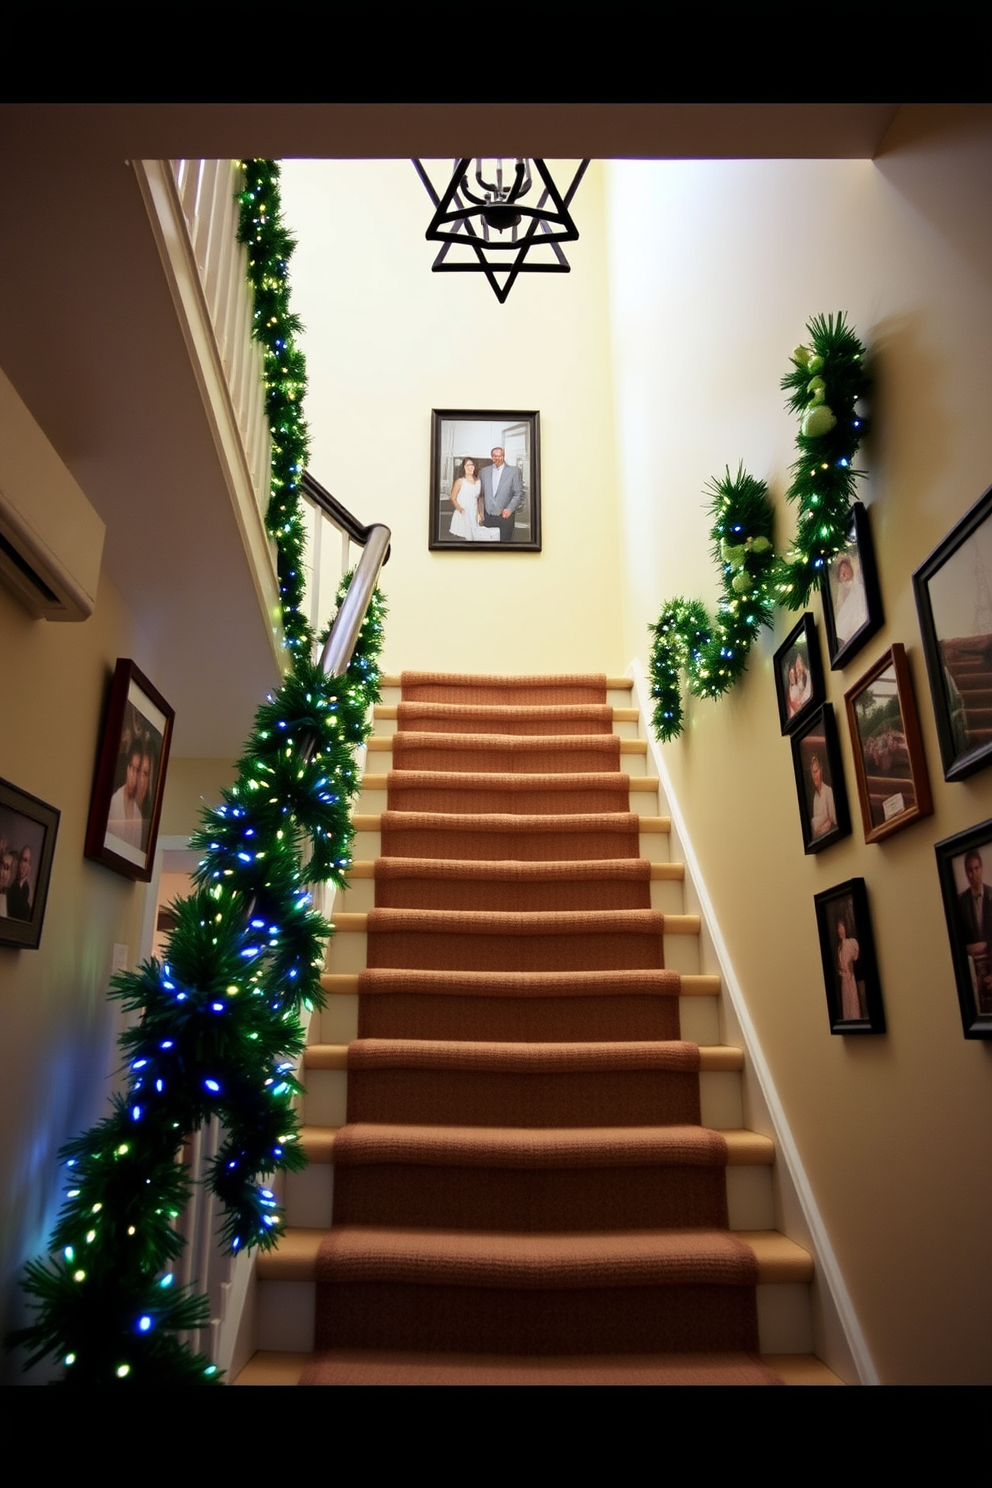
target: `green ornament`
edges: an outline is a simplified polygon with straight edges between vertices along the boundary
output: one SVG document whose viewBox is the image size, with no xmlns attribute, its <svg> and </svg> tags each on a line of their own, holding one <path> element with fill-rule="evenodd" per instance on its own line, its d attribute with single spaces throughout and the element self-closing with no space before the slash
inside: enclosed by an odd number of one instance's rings
<svg viewBox="0 0 992 1488">
<path fill-rule="evenodd" d="M 751 541 L 752 551 L 757 554 L 763 554 L 770 550 L 772 545 L 768 538 L 763 536 L 758 536 Z"/>
<path fill-rule="evenodd" d="M 736 594 L 742 595 L 750 592 L 753 586 L 751 580 L 745 571 L 742 570 L 734 576 L 731 582 L 731 586 Z"/>
<path fill-rule="evenodd" d="M 825 402 L 808 408 L 801 420 L 801 432 L 807 438 L 813 439 L 820 438 L 834 428 L 837 421 L 830 407 Z"/>
<path fill-rule="evenodd" d="M 819 372 L 822 368 L 824 364 L 824 357 L 814 352 L 809 357 L 806 364 L 809 371 L 815 373 Z"/>
</svg>

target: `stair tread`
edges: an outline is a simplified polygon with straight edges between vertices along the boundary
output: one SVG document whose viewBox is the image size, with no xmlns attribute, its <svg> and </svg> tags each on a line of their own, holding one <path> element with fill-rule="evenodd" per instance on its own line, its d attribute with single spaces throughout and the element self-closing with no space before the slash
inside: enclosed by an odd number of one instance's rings
<svg viewBox="0 0 992 1488">
<path fill-rule="evenodd" d="M 699 1127 L 591 1128 L 508 1128 L 450 1127 L 441 1129 L 404 1125 L 357 1123 L 350 1127 L 351 1134 L 375 1144 L 363 1161 L 423 1163 L 446 1166 L 577 1167 L 611 1164 L 633 1167 L 702 1162 L 700 1132 L 722 1140 L 727 1163 L 734 1166 L 770 1165 L 774 1157 L 774 1142 L 760 1134 L 742 1130 L 709 1131 Z M 341 1128 L 303 1126 L 300 1144 L 311 1162 L 339 1162 L 342 1144 L 336 1141 Z"/>
<path fill-rule="evenodd" d="M 757 1284 L 810 1282 L 814 1274 L 811 1255 L 779 1232 L 703 1230 L 512 1234 L 341 1226 L 331 1232 L 318 1228 L 286 1229 L 280 1237 L 278 1248 L 258 1255 L 257 1274 L 261 1280 L 316 1281 L 318 1251 L 329 1232 L 348 1253 L 375 1252 L 399 1267 L 411 1256 L 413 1268 L 433 1269 L 447 1258 L 456 1269 L 466 1257 L 484 1259 L 497 1252 L 510 1274 L 523 1283 L 536 1281 L 565 1256 L 564 1273 L 572 1284 L 585 1279 L 587 1284 L 615 1285 L 619 1267 L 625 1267 L 626 1284 L 637 1284 L 657 1271 L 659 1259 L 676 1268 L 689 1240 L 700 1245 L 699 1271 L 740 1254 L 734 1241 L 744 1244 L 757 1262 Z"/>
<path fill-rule="evenodd" d="M 338 933 L 360 933 L 383 928 L 387 922 L 399 927 L 431 933 L 489 933 L 501 935 L 537 935 L 553 933 L 575 934 L 622 930 L 630 934 L 699 934 L 700 915 L 671 915 L 656 910 L 630 909 L 591 911 L 510 911 L 404 909 L 376 909 L 365 912 L 337 912 L 332 921 Z"/>
<path fill-rule="evenodd" d="M 362 774 L 362 789 L 367 791 L 394 788 L 442 787 L 454 791 L 504 789 L 543 791 L 558 789 L 564 792 L 581 788 L 610 790 L 625 789 L 633 793 L 647 793 L 658 790 L 658 776 L 631 776 L 615 771 L 551 772 L 529 772 L 523 773 L 475 771 L 408 770 L 395 768 L 387 772 Z"/>
<path fill-rule="evenodd" d="M 423 858 L 393 856 L 386 858 L 354 860 L 347 869 L 348 881 L 372 879 L 381 876 L 383 864 L 391 878 L 406 876 L 412 877 L 492 879 L 593 879 L 614 875 L 633 878 L 642 876 L 648 881 L 684 881 L 684 864 L 677 862 L 653 863 L 645 859 L 632 858 L 579 859 L 562 862 L 558 860 Z"/>
<path fill-rule="evenodd" d="M 301 1352 L 257 1351 L 232 1383 L 238 1386 L 298 1386 L 303 1371 L 318 1358 L 340 1372 L 338 1383 L 417 1386 L 462 1385 L 580 1385 L 726 1385 L 739 1383 L 741 1363 L 750 1363 L 755 1356 L 680 1354 L 556 1355 L 530 1356 L 434 1353 L 398 1353 L 374 1350 L 340 1349 L 317 1355 Z M 756 1357 L 787 1385 L 842 1385 L 842 1381 L 812 1354 L 765 1354 Z"/>
<path fill-rule="evenodd" d="M 743 1051 L 729 1046 L 697 1046 L 686 1042 L 652 1041 L 591 1044 L 545 1043 L 512 1043 L 499 1044 L 444 1040 L 363 1039 L 347 1044 L 309 1043 L 304 1052 L 304 1064 L 307 1069 L 400 1068 L 454 1069 L 550 1073 L 628 1068 L 644 1070 L 661 1069 L 697 1070 L 702 1073 L 740 1070 L 743 1066 Z"/>
<path fill-rule="evenodd" d="M 403 674 L 380 675 L 380 688 L 402 688 L 404 676 L 409 680 L 420 680 L 426 676 L 437 682 L 463 686 L 484 685 L 488 686 L 511 685 L 526 687 L 542 687 L 574 683 L 577 679 L 576 674 L 520 675 L 505 675 L 407 672 Z M 611 677 L 600 674 L 583 675 L 579 680 L 588 681 L 594 678 L 608 690 L 633 690 L 633 680 L 628 677 Z"/>
<path fill-rule="evenodd" d="M 669 816 L 643 816 L 629 812 L 592 812 L 563 814 L 547 813 L 476 813 L 452 812 L 444 814 L 444 825 L 449 830 L 463 830 L 478 834 L 489 832 L 580 832 L 594 830 L 613 832 L 621 828 L 633 828 L 642 833 L 669 833 L 671 825 Z M 380 831 L 384 818 L 392 827 L 411 829 L 433 826 L 437 819 L 437 813 L 420 811 L 400 811 L 391 809 L 383 812 L 353 814 L 352 820 L 356 831 Z"/>
<path fill-rule="evenodd" d="M 577 994 L 599 995 L 603 984 L 621 981 L 633 992 L 643 991 L 647 995 L 667 995 L 667 988 L 673 978 L 677 979 L 679 996 L 719 996 L 721 989 L 721 978 L 713 974 L 681 974 L 666 970 L 621 969 L 612 971 L 528 972 L 505 972 L 500 974 L 500 982 L 506 996 L 537 996 L 551 994 L 566 985 Z M 474 986 L 488 990 L 493 978 L 489 972 L 480 971 L 436 972 L 420 968 L 388 971 L 392 983 L 408 982 L 411 993 L 433 990 L 442 992 L 457 981 L 470 990 Z M 360 988 L 360 973 L 322 973 L 321 988 L 332 995 L 358 995 Z"/>
</svg>

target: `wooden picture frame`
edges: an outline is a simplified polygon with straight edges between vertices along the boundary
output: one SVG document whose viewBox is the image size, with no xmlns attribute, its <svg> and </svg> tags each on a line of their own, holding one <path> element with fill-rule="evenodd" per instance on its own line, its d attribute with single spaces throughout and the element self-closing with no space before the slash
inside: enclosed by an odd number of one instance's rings
<svg viewBox="0 0 992 1488">
<path fill-rule="evenodd" d="M 865 880 L 856 877 L 813 896 L 831 1034 L 880 1034 L 887 1031 Z"/>
<path fill-rule="evenodd" d="M 541 552 L 540 447 L 540 416 L 537 411 L 441 410 L 432 410 L 429 512 L 429 550 L 474 553 Z"/>
<path fill-rule="evenodd" d="M 988 820 L 934 844 L 964 1037 L 971 1039 L 992 1038 L 992 888 L 985 881 L 986 873 L 992 879 L 992 820 Z"/>
<path fill-rule="evenodd" d="M 851 505 L 851 521 L 846 545 L 830 560 L 821 582 L 821 594 L 831 670 L 839 670 L 846 666 L 880 628 L 884 617 L 868 510 L 860 501 Z"/>
<path fill-rule="evenodd" d="M 41 939 L 60 817 L 59 810 L 4 779 L 0 779 L 0 945 L 23 949 L 37 949 Z"/>
<path fill-rule="evenodd" d="M 858 790 L 866 844 L 879 841 L 932 813 L 932 800 L 915 699 L 904 646 L 894 643 L 845 695 Z"/>
<path fill-rule="evenodd" d="M 988 488 L 912 576 L 944 776 L 947 781 L 963 780 L 992 763 L 992 587 L 992 487 Z"/>
<path fill-rule="evenodd" d="M 836 727 L 832 706 L 826 703 L 794 732 L 791 740 L 793 764 L 804 850 L 807 855 L 819 852 L 850 834 L 851 824 Z"/>
<path fill-rule="evenodd" d="M 811 612 L 806 611 L 776 652 L 774 658 L 774 673 L 781 731 L 783 735 L 791 734 L 807 720 L 825 701 L 825 683 L 814 618 Z"/>
<path fill-rule="evenodd" d="M 160 819 L 175 711 L 131 659 L 119 658 L 116 664 L 101 742 L 84 848 L 85 856 L 131 878 L 146 882 L 150 879 Z"/>
</svg>

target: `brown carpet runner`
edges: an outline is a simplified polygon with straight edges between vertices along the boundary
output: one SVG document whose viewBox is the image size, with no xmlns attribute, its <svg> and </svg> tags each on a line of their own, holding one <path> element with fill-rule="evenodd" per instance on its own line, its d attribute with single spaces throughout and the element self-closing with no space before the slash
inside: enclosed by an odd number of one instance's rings
<svg viewBox="0 0 992 1488">
<path fill-rule="evenodd" d="M 699 1049 L 679 1039 L 677 974 L 664 970 L 664 916 L 650 909 L 650 866 L 639 857 L 638 819 L 630 811 L 602 678 L 481 678 L 405 673 L 376 873 L 376 907 L 368 916 L 368 969 L 359 977 L 359 1036 L 348 1052 L 348 1124 L 334 1136 L 334 1223 L 318 1253 L 316 1356 L 302 1383 L 776 1383 L 778 1378 L 756 1360 L 755 1255 L 727 1229 L 725 1140 L 699 1124 Z"/>
</svg>

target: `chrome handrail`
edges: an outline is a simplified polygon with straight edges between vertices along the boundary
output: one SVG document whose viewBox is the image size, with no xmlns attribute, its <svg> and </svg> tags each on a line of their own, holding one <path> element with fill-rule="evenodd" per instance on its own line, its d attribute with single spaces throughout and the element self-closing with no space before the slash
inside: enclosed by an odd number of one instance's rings
<svg viewBox="0 0 992 1488">
<path fill-rule="evenodd" d="M 322 669 L 328 676 L 341 676 L 347 670 L 390 543 L 391 530 L 383 524 L 374 524 L 366 529 L 365 545 L 320 657 Z"/>
</svg>

